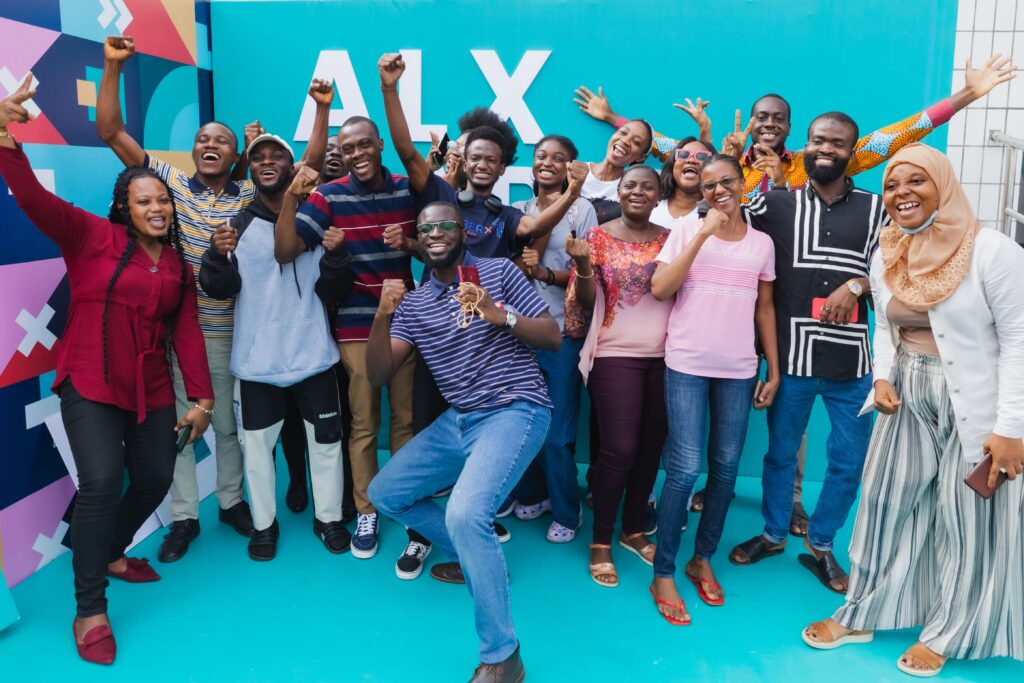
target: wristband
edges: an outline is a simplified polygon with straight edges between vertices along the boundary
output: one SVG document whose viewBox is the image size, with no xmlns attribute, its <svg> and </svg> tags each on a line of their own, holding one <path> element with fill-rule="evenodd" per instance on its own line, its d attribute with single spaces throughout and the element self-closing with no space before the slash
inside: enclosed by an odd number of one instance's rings
<svg viewBox="0 0 1024 683">
<path fill-rule="evenodd" d="M 613 124 L 616 128 L 620 128 L 631 120 L 623 116 L 618 116 L 620 117 L 616 118 Z"/>
</svg>

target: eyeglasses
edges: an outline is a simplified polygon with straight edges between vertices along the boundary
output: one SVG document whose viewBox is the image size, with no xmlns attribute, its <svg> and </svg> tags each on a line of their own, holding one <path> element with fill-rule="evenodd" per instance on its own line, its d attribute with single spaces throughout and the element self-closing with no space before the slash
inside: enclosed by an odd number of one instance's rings
<svg viewBox="0 0 1024 683">
<path fill-rule="evenodd" d="M 429 234 L 436 228 L 444 232 L 450 232 L 457 229 L 461 229 L 462 227 L 458 222 L 448 220 L 450 221 L 442 221 L 434 223 L 417 224 L 416 229 L 418 234 Z"/>
<path fill-rule="evenodd" d="M 720 183 L 725 188 L 730 189 L 735 186 L 740 177 L 738 176 L 728 176 L 716 182 L 709 182 L 701 184 L 701 189 L 705 192 L 713 192 Z"/>
<path fill-rule="evenodd" d="M 706 151 L 698 152 L 694 152 L 684 149 L 676 149 L 674 155 L 676 160 L 684 160 L 692 157 L 699 161 L 704 161 L 712 157 L 711 153 Z"/>
</svg>

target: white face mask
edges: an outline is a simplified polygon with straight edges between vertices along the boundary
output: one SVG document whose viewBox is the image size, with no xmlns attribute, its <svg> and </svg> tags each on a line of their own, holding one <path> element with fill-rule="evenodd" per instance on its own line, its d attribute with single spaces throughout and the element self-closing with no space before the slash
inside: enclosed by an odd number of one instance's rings
<svg viewBox="0 0 1024 683">
<path fill-rule="evenodd" d="M 917 234 L 932 224 L 937 216 L 937 209 L 923 224 L 916 228 L 907 228 L 900 226 L 898 227 L 904 234 L 911 235 Z"/>
</svg>

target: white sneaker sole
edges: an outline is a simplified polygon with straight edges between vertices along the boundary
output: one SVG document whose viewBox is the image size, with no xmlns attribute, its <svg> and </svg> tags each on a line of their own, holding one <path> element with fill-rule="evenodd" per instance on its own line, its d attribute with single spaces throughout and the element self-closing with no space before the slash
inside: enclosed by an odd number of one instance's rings
<svg viewBox="0 0 1024 683">
<path fill-rule="evenodd" d="M 369 550 L 365 550 L 359 549 L 352 545 L 350 547 L 351 554 L 358 559 L 368 559 L 372 558 L 377 554 L 379 547 L 379 543 Z"/>
</svg>

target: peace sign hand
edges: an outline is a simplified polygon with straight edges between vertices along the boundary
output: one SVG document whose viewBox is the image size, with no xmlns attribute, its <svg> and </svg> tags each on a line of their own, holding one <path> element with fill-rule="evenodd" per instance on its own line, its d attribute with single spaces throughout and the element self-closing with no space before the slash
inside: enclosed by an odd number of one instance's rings
<svg viewBox="0 0 1024 683">
<path fill-rule="evenodd" d="M 753 126 L 755 119 L 751 117 L 745 129 L 741 129 L 742 121 L 742 113 L 738 108 L 735 113 L 735 128 L 733 132 L 728 134 L 723 140 L 722 147 L 722 152 L 738 159 L 742 154 L 746 147 L 746 143 Z"/>
<path fill-rule="evenodd" d="M 0 102 L 0 129 L 5 129 L 10 122 L 24 123 L 34 118 L 22 104 L 37 92 L 31 86 L 33 75 L 29 71 L 20 87 Z"/>
<path fill-rule="evenodd" d="M 710 102 L 698 97 L 695 105 L 688 97 L 684 100 L 686 104 L 682 105 L 677 103 L 672 106 L 687 113 L 698 125 L 701 135 L 701 139 L 705 139 L 705 133 L 710 140 L 711 125 L 711 121 L 706 112 L 706 108 L 709 106 Z"/>
</svg>

